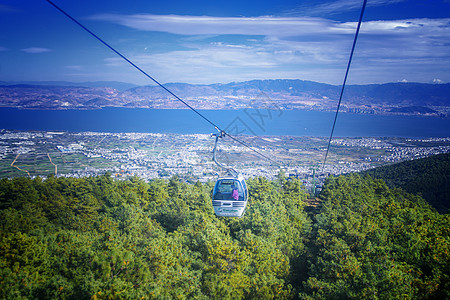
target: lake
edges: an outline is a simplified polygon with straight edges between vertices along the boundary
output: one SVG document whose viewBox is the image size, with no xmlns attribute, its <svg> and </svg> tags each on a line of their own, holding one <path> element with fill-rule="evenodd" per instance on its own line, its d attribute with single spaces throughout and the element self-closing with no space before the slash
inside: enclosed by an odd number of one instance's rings
<svg viewBox="0 0 450 300">
<path fill-rule="evenodd" d="M 87 131 L 102 132 L 141 132 L 164 133 L 193 134 L 201 133 L 206 134 L 215 132 L 213 126 L 190 110 L 165 110 L 134 108 L 109 108 L 94 110 L 24 110 L 13 108 L 0 108 L 0 128 L 14 130 L 66 131 L 75 132 Z M 214 123 L 232 134 L 269 135 L 311 136 L 329 136 L 334 118 L 334 112 L 290 110 L 244 109 L 242 110 L 202 110 L 198 111 Z M 450 137 L 450 119 L 430 117 L 408 116 L 389 116 L 360 114 L 340 113 L 338 117 L 334 136 L 349 137 L 363 136 L 408 137 L 412 138 L 431 137 Z"/>
</svg>

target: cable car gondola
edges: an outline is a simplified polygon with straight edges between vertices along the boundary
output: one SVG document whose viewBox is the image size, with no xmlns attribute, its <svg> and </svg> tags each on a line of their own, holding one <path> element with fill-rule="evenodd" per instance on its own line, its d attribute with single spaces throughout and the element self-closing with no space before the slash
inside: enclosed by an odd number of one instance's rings
<svg viewBox="0 0 450 300">
<path fill-rule="evenodd" d="M 217 162 L 215 154 L 217 146 L 218 138 L 227 135 L 235 141 L 248 148 L 262 157 L 273 162 L 271 158 L 254 149 L 247 144 L 240 141 L 236 138 L 222 130 L 218 126 L 163 85 L 110 45 L 50 0 L 45 0 L 103 44 L 144 75 L 182 103 L 206 121 L 220 132 L 220 134 L 215 134 L 216 138 L 213 154 L 213 160 L 218 166 L 225 169 L 229 175 L 218 179 L 214 188 L 212 201 L 215 213 L 219 216 L 242 217 L 245 212 L 248 200 L 248 191 L 244 179 L 235 170 L 226 167 Z M 322 168 L 323 171 L 326 162 L 332 139 L 340 106 L 355 47 L 367 1 L 368 0 L 364 0 L 353 43 L 342 87 L 331 132 Z"/>
<path fill-rule="evenodd" d="M 220 167 L 226 170 L 227 176 L 221 177 L 217 180 L 213 192 L 212 203 L 216 216 L 233 217 L 242 217 L 245 213 L 248 201 L 248 190 L 244 178 L 238 172 L 231 168 L 228 168 L 218 162 L 216 158 L 216 152 L 218 139 L 223 137 L 225 134 L 223 131 L 219 134 L 213 134 L 216 138 L 213 153 L 213 161 Z"/>
</svg>

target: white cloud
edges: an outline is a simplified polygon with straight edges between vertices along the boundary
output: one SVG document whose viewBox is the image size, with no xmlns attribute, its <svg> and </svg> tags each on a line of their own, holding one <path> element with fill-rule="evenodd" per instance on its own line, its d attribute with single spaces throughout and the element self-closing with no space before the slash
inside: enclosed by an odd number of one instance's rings
<svg viewBox="0 0 450 300">
<path fill-rule="evenodd" d="M 32 54 L 36 54 L 48 52 L 52 51 L 51 49 L 38 47 L 29 47 L 31 48 L 27 48 L 21 49 L 21 51 Z"/>
<path fill-rule="evenodd" d="M 305 15 L 314 16 L 321 15 L 319 16 L 328 15 L 334 15 L 345 12 L 355 10 L 360 10 L 362 6 L 362 0 L 337 0 L 339 1 L 329 2 L 313 6 L 307 4 L 298 6 L 296 9 L 290 11 L 289 14 Z M 381 6 L 385 6 L 401 2 L 408 1 L 406 0 L 371 0 L 367 2 L 367 7 Z"/>
<path fill-rule="evenodd" d="M 407 34 L 431 36 L 432 35 L 436 37 L 450 37 L 449 27 L 450 29 L 450 18 L 432 19 L 423 18 L 421 19 L 387 20 L 373 21 L 363 22 L 361 29 L 361 34 L 367 33 L 368 34 L 394 34 L 407 35 Z M 421 39 L 421 36 L 416 37 Z"/>
<path fill-rule="evenodd" d="M 108 15 L 96 15 L 93 19 L 117 23 L 141 31 L 155 31 L 183 35 L 174 48 L 167 47 L 166 51 L 147 55 L 134 52 L 127 54 L 138 64 L 164 82 L 177 81 L 204 83 L 237 81 L 255 78 L 301 78 L 337 84 L 341 83 L 353 39 L 356 22 L 339 22 L 322 18 L 298 17 L 275 17 L 267 16 L 250 18 L 162 15 Z M 350 80 L 354 83 L 387 82 L 406 77 L 413 81 L 427 81 L 438 76 L 445 80 L 449 81 L 450 61 L 450 24 L 450 19 L 427 19 L 382 20 L 363 22 L 352 66 Z M 107 61 L 109 67 L 124 66 L 119 58 L 114 58 Z M 260 34 L 258 40 L 252 37 Z M 181 47 L 189 50 L 176 50 Z"/>
<path fill-rule="evenodd" d="M 258 78 L 262 79 L 277 78 L 303 78 L 309 74 L 313 74 L 313 79 L 321 81 L 333 81 L 332 77 L 337 73 L 329 70 L 334 68 L 329 66 L 330 60 L 325 53 L 317 54 L 317 48 L 321 45 L 297 46 L 285 49 L 286 44 L 262 44 L 253 47 L 222 43 L 211 43 L 206 45 L 199 45 L 196 49 L 181 51 L 174 51 L 147 55 L 139 54 L 129 57 L 133 62 L 163 82 L 213 83 L 248 80 Z M 106 60 L 106 66 L 126 69 L 126 63 L 120 57 L 114 57 Z M 323 70 L 327 70 L 325 79 Z M 329 43 L 329 48 L 333 46 Z"/>
<path fill-rule="evenodd" d="M 325 38 L 330 35 L 338 36 L 344 34 L 353 35 L 356 27 L 356 22 L 339 22 L 324 18 L 302 17 L 274 17 L 270 16 L 252 17 L 223 17 L 201 16 L 163 15 L 142 14 L 130 15 L 108 14 L 103 14 L 90 17 L 91 19 L 116 23 L 131 28 L 144 31 L 152 31 L 191 36 L 206 35 L 257 35 L 284 38 L 295 36 L 309 36 L 316 35 L 319 39 L 321 34 Z M 365 34 L 415 34 L 424 33 L 450 36 L 450 17 L 441 19 L 424 19 L 384 20 L 363 22 L 361 32 Z"/>
<path fill-rule="evenodd" d="M 258 17 L 223 17 L 201 16 L 163 15 L 142 14 L 130 15 L 108 14 L 103 14 L 90 17 L 91 19 L 116 23 L 135 29 L 147 31 L 154 31 L 185 35 L 221 35 L 225 34 L 248 35 L 291 36 L 306 34 L 317 34 L 330 32 L 341 33 L 350 33 L 348 26 L 343 26 L 338 22 L 321 18 L 313 18 L 305 17 L 301 18 L 293 17 L 294 18 L 264 16 Z"/>
<path fill-rule="evenodd" d="M 0 46 L 0 51 L 8 51 L 8 48 Z"/>
<path fill-rule="evenodd" d="M 181 50 L 152 54 L 137 53 L 129 55 L 130 59 L 161 82 L 209 83 L 239 81 L 255 79 L 286 78 L 299 78 L 341 85 L 352 41 L 337 43 L 333 41 L 309 42 L 280 40 L 276 39 L 262 42 L 251 47 L 247 45 L 241 47 L 224 43 L 199 44 L 190 50 Z M 350 72 L 349 83 L 354 84 L 394 82 L 401 78 L 407 78 L 411 81 L 429 82 L 430 76 L 439 76 L 446 81 L 450 72 L 450 64 L 441 63 L 449 60 L 447 53 L 434 53 L 435 57 L 426 57 L 421 53 L 424 49 L 416 51 L 413 46 L 409 48 L 404 43 L 405 49 L 401 50 L 394 45 L 380 45 L 373 49 L 370 40 L 362 43 L 357 48 Z M 121 71 L 126 69 L 126 63 L 117 56 L 106 61 L 109 67 L 121 67 Z M 146 79 L 142 77 L 142 84 L 147 84 Z M 133 70 L 131 74 L 138 73 Z"/>
<path fill-rule="evenodd" d="M 445 82 L 443 80 L 436 78 L 432 80 L 432 83 L 437 84 L 442 84 Z"/>
</svg>

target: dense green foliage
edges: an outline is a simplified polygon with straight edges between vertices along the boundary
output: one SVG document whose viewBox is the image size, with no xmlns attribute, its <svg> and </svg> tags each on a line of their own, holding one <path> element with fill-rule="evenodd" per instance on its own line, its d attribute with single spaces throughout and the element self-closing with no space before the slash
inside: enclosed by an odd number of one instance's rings
<svg viewBox="0 0 450 300">
<path fill-rule="evenodd" d="M 50 177 L 46 180 L 21 178 L 0 180 L 0 299 L 55 299 L 168 299 L 177 298 L 220 299 L 371 298 L 413 298 L 436 299 L 449 297 L 449 217 L 435 212 L 421 198 L 396 190 L 390 190 L 382 181 L 356 176 L 329 178 L 323 193 L 323 204 L 316 214 L 307 216 L 304 210 L 306 194 L 298 179 L 281 177 L 273 182 L 263 178 L 248 180 L 251 202 L 244 218 L 219 218 L 214 215 L 211 203 L 212 183 L 186 184 L 174 177 L 170 180 L 157 180 L 147 183 L 135 177 L 125 181 L 115 181 L 107 174 L 103 176 L 79 179 Z"/>
<path fill-rule="evenodd" d="M 46 180 L 21 178 L 0 181 L 0 237 L 0 298 L 65 298 L 69 299 L 110 298 L 215 298 L 291 298 L 297 293 L 289 281 L 300 273 L 300 265 L 296 259 L 305 253 L 304 240 L 308 232 L 308 222 L 303 210 L 305 195 L 298 180 L 281 180 L 273 183 L 261 178 L 249 182 L 252 199 L 251 207 L 243 219 L 215 218 L 211 204 L 212 183 L 190 185 L 173 178 L 169 181 L 156 180 L 147 184 L 136 177 L 126 181 L 114 181 L 107 175 L 101 177 L 80 179 L 51 177 Z"/>
<path fill-rule="evenodd" d="M 420 193 L 425 200 L 426 200 L 441 213 L 447 213 L 450 208 L 450 153 L 446 153 L 420 159 L 398 163 L 393 165 L 383 166 L 363 172 L 363 173 L 379 179 L 383 179 L 390 188 L 398 187 L 410 193 L 416 194 Z"/>
<path fill-rule="evenodd" d="M 320 213 L 315 216 L 316 224 L 309 253 L 309 273 L 303 297 L 313 299 L 339 299 L 343 298 L 364 299 L 448 299 L 450 295 L 449 271 L 450 267 L 450 216 L 437 213 L 432 207 L 421 198 L 407 193 L 399 189 L 389 189 L 383 181 L 357 175 L 351 175 L 345 177 L 329 178 L 322 193 L 324 200 Z"/>
</svg>

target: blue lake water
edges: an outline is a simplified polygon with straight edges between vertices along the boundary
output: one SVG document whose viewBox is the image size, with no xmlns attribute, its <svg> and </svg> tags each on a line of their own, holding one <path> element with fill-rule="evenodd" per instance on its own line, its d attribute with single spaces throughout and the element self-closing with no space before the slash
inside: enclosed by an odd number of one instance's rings
<svg viewBox="0 0 450 300">
<path fill-rule="evenodd" d="M 29 130 L 54 130 L 76 132 L 84 131 L 105 132 L 145 132 L 191 134 L 202 133 L 206 134 L 215 132 L 214 128 L 207 122 L 190 110 L 170 110 L 111 108 L 95 110 L 23 110 L 12 108 L 0 108 L 0 129 Z M 283 110 L 249 109 L 247 110 L 200 110 L 208 119 L 228 132 L 234 134 L 267 135 L 316 136 L 329 136 L 334 118 L 334 112 L 327 112 L 292 110 Z M 406 116 L 389 116 L 341 113 L 338 117 L 334 136 L 350 137 L 363 136 L 408 137 L 414 138 L 427 137 L 450 137 L 450 119 L 430 117 Z"/>
</svg>

